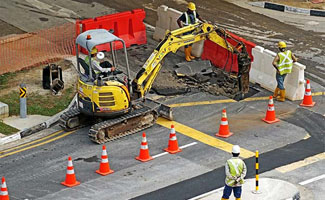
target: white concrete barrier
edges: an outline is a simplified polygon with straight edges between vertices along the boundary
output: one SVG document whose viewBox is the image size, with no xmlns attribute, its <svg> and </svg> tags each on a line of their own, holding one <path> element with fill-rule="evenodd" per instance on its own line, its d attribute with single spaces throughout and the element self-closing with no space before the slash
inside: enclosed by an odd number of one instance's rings
<svg viewBox="0 0 325 200">
<path fill-rule="evenodd" d="M 254 61 L 251 68 L 250 73 L 250 82 L 257 83 L 262 87 L 272 92 L 276 89 L 277 83 L 275 78 L 276 72 L 272 64 L 273 60 L 276 55 L 276 53 L 259 46 L 257 46 L 251 50 L 254 57 Z M 304 70 L 307 67 L 299 63 L 294 63 L 292 73 L 287 76 L 284 83 L 286 90 L 286 98 L 290 100 L 299 100 L 303 99 L 305 90 L 304 85 Z"/>
<path fill-rule="evenodd" d="M 177 20 L 182 14 L 183 13 L 179 11 L 172 8 L 168 8 L 167 6 L 163 5 L 161 5 L 157 10 L 158 19 L 156 22 L 155 32 L 154 33 L 153 38 L 158 41 L 161 41 L 165 36 L 166 31 L 169 30 L 171 31 L 179 28 L 178 23 L 177 25 Z M 194 44 L 193 43 L 192 50 L 192 55 L 196 57 L 201 57 L 201 55 L 203 51 L 204 41 L 201 41 Z M 184 51 L 184 47 L 180 48 L 181 51 Z"/>
</svg>

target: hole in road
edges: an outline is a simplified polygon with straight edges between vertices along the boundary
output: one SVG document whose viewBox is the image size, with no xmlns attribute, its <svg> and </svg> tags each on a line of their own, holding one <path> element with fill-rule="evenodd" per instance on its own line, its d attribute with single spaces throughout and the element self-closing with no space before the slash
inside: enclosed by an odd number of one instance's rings
<svg viewBox="0 0 325 200">
<path fill-rule="evenodd" d="M 50 19 L 42 17 L 38 19 L 40 19 L 40 21 L 48 21 Z"/>
<path fill-rule="evenodd" d="M 80 161 L 81 160 L 87 162 L 98 162 L 99 160 L 100 159 L 96 156 L 91 156 L 93 157 L 85 158 L 78 158 L 73 161 Z"/>
</svg>

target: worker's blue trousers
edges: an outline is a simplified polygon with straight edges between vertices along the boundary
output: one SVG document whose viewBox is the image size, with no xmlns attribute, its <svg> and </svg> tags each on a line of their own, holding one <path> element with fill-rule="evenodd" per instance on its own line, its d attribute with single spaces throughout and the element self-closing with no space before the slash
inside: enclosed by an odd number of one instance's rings
<svg viewBox="0 0 325 200">
<path fill-rule="evenodd" d="M 287 74 L 280 75 L 279 73 L 276 73 L 277 86 L 280 90 L 284 90 L 285 89 L 284 86 L 284 81 Z"/>
<path fill-rule="evenodd" d="M 234 193 L 235 198 L 240 198 L 241 196 L 242 188 L 241 186 L 235 187 L 231 187 L 227 185 L 225 185 L 222 198 L 226 199 L 230 199 L 229 198 L 232 192 L 233 189 Z"/>
</svg>

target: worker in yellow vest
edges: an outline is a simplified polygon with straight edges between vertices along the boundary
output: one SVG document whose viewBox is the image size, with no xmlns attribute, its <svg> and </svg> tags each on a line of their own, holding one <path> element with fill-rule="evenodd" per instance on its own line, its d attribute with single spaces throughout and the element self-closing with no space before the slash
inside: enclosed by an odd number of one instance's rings
<svg viewBox="0 0 325 200">
<path fill-rule="evenodd" d="M 280 101 L 284 102 L 285 100 L 285 94 L 284 81 L 287 74 L 291 73 L 294 61 L 295 62 L 297 62 L 297 58 L 295 56 L 290 50 L 286 50 L 287 46 L 285 42 L 281 41 L 278 44 L 279 52 L 274 59 L 272 64 L 276 70 L 276 73 L 277 87 L 274 92 L 273 97 Z M 280 96 L 278 97 L 279 92 L 280 92 Z"/>
<path fill-rule="evenodd" d="M 238 145 L 234 145 L 232 149 L 232 153 L 233 157 L 230 159 L 228 159 L 225 165 L 225 174 L 226 172 L 225 186 L 223 191 L 223 195 L 221 200 L 228 200 L 233 190 L 236 200 L 240 200 L 241 197 L 242 187 L 241 187 L 244 182 L 244 178 L 246 175 L 247 169 L 245 164 L 244 161 L 239 158 L 240 151 L 240 147 Z"/>
<path fill-rule="evenodd" d="M 200 19 L 203 22 L 205 22 L 196 11 L 196 7 L 194 3 L 193 2 L 189 2 L 191 3 L 188 3 L 188 10 L 181 15 L 177 20 L 177 22 L 180 28 L 184 27 L 182 26 L 187 26 L 189 25 L 198 23 Z M 190 60 L 195 59 L 195 57 L 191 55 L 192 48 L 192 44 L 189 45 L 185 45 L 184 49 L 186 62 L 187 61 L 192 61 Z M 184 35 L 190 34 L 192 32 L 187 32 L 189 33 L 185 33 Z"/>
<path fill-rule="evenodd" d="M 97 75 L 99 75 L 104 73 L 106 74 L 115 71 L 115 67 L 111 65 L 108 61 L 101 62 L 100 59 L 101 61 L 104 57 L 104 53 L 103 52 L 99 52 L 98 54 L 98 51 L 96 47 L 94 47 L 91 52 L 91 59 L 92 67 L 96 74 Z M 85 58 L 85 62 L 89 67 L 90 65 L 89 56 L 87 55 Z M 97 56 L 97 54 L 99 55 L 101 56 Z"/>
</svg>

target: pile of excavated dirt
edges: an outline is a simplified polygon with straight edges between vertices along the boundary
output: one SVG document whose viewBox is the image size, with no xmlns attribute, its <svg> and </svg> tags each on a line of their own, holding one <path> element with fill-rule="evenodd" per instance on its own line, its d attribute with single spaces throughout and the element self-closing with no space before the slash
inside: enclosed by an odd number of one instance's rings
<svg viewBox="0 0 325 200">
<path fill-rule="evenodd" d="M 192 90 L 193 90 L 193 88 L 197 89 L 201 91 L 207 92 L 213 95 L 220 96 L 218 95 L 226 96 L 230 98 L 235 98 L 235 97 L 239 92 L 238 82 L 236 77 L 226 72 L 215 67 L 212 67 L 213 71 L 211 73 L 203 75 L 199 73 L 196 74 L 192 76 L 186 76 L 180 79 L 184 83 Z"/>
</svg>

